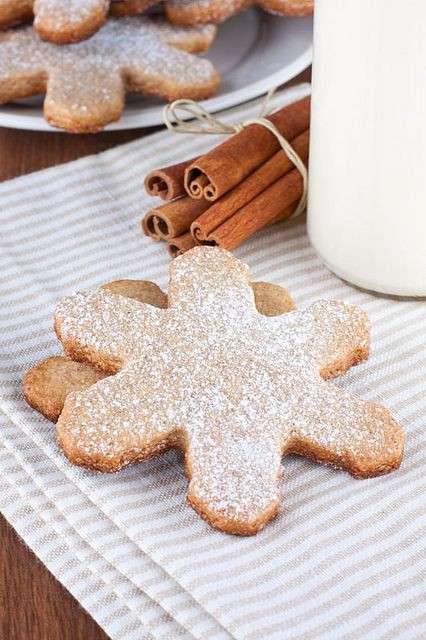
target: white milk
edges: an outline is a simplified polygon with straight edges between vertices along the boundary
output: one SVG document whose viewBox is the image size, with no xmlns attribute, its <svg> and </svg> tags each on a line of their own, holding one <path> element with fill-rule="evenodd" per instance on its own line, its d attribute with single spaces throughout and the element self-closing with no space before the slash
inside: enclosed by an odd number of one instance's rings
<svg viewBox="0 0 426 640">
<path fill-rule="evenodd" d="M 313 245 L 327 266 L 338 275 L 358 286 L 384 293 L 419 296 L 426 296 L 426 0 L 316 0 L 310 167 L 310 191 L 308 215 L 308 231 Z"/>
</svg>

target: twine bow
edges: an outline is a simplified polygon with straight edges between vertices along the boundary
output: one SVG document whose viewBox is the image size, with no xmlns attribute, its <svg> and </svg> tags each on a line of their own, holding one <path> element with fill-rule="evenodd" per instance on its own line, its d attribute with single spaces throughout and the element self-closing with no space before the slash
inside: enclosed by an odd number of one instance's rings
<svg viewBox="0 0 426 640">
<path fill-rule="evenodd" d="M 284 152 L 302 175 L 303 183 L 303 193 L 296 209 L 291 217 L 296 217 L 305 211 L 307 205 L 308 189 L 308 172 L 303 161 L 286 138 L 280 132 L 274 124 L 266 118 L 268 105 L 275 89 L 271 89 L 267 94 L 260 110 L 258 117 L 234 124 L 228 124 L 215 117 L 197 102 L 187 99 L 179 99 L 165 106 L 163 112 L 164 121 L 169 131 L 176 133 L 215 134 L 231 134 L 238 133 L 252 124 L 257 124 L 264 127 L 275 136 Z M 178 111 L 183 112 L 185 117 L 179 115 Z M 192 117 L 189 121 L 188 116 Z"/>
</svg>

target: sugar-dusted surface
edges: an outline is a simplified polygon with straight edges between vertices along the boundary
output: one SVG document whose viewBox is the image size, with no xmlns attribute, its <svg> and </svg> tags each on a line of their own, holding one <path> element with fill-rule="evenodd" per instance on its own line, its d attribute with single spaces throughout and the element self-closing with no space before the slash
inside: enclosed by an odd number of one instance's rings
<svg viewBox="0 0 426 640">
<path fill-rule="evenodd" d="M 16 22 L 25 21 L 34 13 L 35 17 L 35 25 L 47 38 L 51 35 L 54 41 L 61 41 L 61 31 L 64 42 L 69 41 L 70 36 L 77 40 L 81 29 L 81 37 L 84 38 L 101 26 L 111 5 L 119 5 L 119 15 L 131 15 L 142 12 L 160 0 L 122 0 L 118 2 L 114 0 L 0 0 L 0 25 L 6 27 L 13 26 Z"/>
<path fill-rule="evenodd" d="M 123 106 L 123 97 L 125 89 L 153 95 L 161 95 L 171 99 L 183 95 L 190 97 L 209 95 L 217 87 L 218 77 L 210 62 L 186 52 L 205 50 L 215 38 L 215 27 L 208 25 L 197 28 L 174 27 L 164 20 L 144 17 L 110 19 L 103 29 L 88 40 L 68 46 L 58 46 L 41 40 L 30 26 L 0 36 L 0 102 L 5 102 L 46 89 L 45 113 L 50 122 L 73 129 L 98 128 L 119 117 Z"/>
<path fill-rule="evenodd" d="M 368 353 L 368 326 L 365 314 L 357 308 L 333 301 L 320 301 L 303 310 L 272 318 L 261 316 L 255 309 L 248 269 L 228 253 L 203 246 L 187 253 L 172 264 L 169 292 L 170 309 L 157 309 L 98 289 L 63 299 L 56 309 L 56 325 L 59 336 L 70 355 L 120 372 L 79 393 L 69 395 L 58 423 L 59 440 L 71 461 L 109 471 L 160 452 L 169 446 L 183 447 L 190 479 L 189 501 L 210 521 L 224 530 L 253 533 L 275 514 L 279 504 L 277 484 L 282 453 L 296 452 L 345 468 L 357 475 L 370 476 L 397 467 L 402 453 L 403 433 L 384 408 L 365 402 L 323 381 L 319 373 L 328 369 L 345 370 Z"/>
<path fill-rule="evenodd" d="M 212 67 L 208 61 L 187 55 L 182 51 L 172 50 L 168 43 L 180 49 L 190 48 L 194 39 L 205 39 L 206 49 L 215 36 L 215 28 L 209 25 L 194 29 L 174 27 L 165 21 L 141 17 L 117 20 L 111 19 L 103 30 L 87 41 L 66 47 L 60 47 L 41 41 L 30 27 L 24 28 L 4 35 L 0 41 L 0 72 L 2 77 L 21 72 L 37 72 L 41 67 L 48 72 L 64 73 L 62 79 L 65 85 L 69 71 L 68 64 L 75 64 L 80 75 L 80 90 L 83 95 L 88 79 L 83 73 L 91 63 L 96 73 L 96 68 L 118 71 L 124 66 L 128 66 L 130 73 L 133 65 L 153 74 L 169 75 L 173 73 L 182 74 L 184 78 L 195 81 L 211 77 Z M 80 65 L 84 60 L 85 64 L 81 69 Z"/>
<path fill-rule="evenodd" d="M 257 6 L 271 13 L 283 16 L 298 16 L 309 15 L 313 13 L 314 0 L 169 0 L 166 4 L 166 10 L 167 14 L 171 20 L 179 24 L 198 24 L 208 22 L 212 22 L 216 23 L 221 22 L 236 13 L 251 6 Z"/>
<path fill-rule="evenodd" d="M 216 23 L 221 22 L 237 12 L 249 7 L 253 4 L 253 0 L 227 0 L 223 1 L 219 0 L 169 0 L 166 5 L 166 12 L 172 20 L 182 21 L 189 24 L 194 24 L 208 22 Z"/>
<path fill-rule="evenodd" d="M 98 12 L 106 12 L 109 5 L 109 0 L 68 0 L 64 2 L 60 0 L 35 0 L 34 5 L 34 12 L 38 20 L 48 19 L 49 21 L 54 22 L 57 28 L 66 27 L 70 25 L 78 25 L 83 21 L 89 19 Z"/>
</svg>

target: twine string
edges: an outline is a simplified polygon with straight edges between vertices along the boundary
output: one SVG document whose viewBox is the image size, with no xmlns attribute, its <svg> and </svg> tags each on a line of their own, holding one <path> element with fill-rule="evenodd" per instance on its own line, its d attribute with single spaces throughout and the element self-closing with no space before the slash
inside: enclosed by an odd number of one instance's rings
<svg viewBox="0 0 426 640">
<path fill-rule="evenodd" d="M 303 181 L 303 192 L 296 209 L 291 217 L 297 217 L 306 210 L 308 193 L 308 172 L 304 163 L 290 143 L 280 132 L 274 124 L 266 118 L 270 101 L 275 89 L 271 89 L 265 97 L 260 110 L 258 117 L 244 121 L 240 123 L 230 124 L 224 122 L 210 113 L 198 103 L 192 100 L 186 99 L 177 100 L 165 106 L 163 112 L 164 121 L 169 131 L 174 133 L 213 134 L 237 134 L 250 125 L 257 124 L 264 127 L 275 136 L 284 152 L 301 174 Z M 180 112 L 186 115 L 181 118 Z M 193 119 L 188 121 L 188 115 Z"/>
</svg>

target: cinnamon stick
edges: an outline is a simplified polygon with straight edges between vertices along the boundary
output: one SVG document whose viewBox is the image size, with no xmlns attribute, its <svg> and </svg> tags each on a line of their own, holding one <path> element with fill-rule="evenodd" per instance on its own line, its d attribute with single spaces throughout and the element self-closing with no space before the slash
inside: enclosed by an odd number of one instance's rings
<svg viewBox="0 0 426 640">
<path fill-rule="evenodd" d="M 141 226 L 144 234 L 156 241 L 158 241 L 161 239 L 158 233 L 155 223 L 155 214 L 153 214 L 151 209 L 151 211 L 147 213 L 141 222 Z"/>
<path fill-rule="evenodd" d="M 205 199 L 195 200 L 186 196 L 150 210 L 144 219 L 149 222 L 153 219 L 152 225 L 156 236 L 167 241 L 177 237 L 188 231 L 192 222 L 205 212 L 210 205 Z"/>
<path fill-rule="evenodd" d="M 289 218 L 295 210 L 303 192 L 303 179 L 298 169 L 294 169 L 279 179 L 213 231 L 203 243 L 216 245 L 228 250 L 235 249 L 256 232 L 269 224 Z"/>
<path fill-rule="evenodd" d="M 186 168 L 197 159 L 194 158 L 189 160 L 173 165 L 151 171 L 146 177 L 144 183 L 148 195 L 154 196 L 158 196 L 164 200 L 169 201 L 181 196 L 185 195 L 184 176 Z"/>
<path fill-rule="evenodd" d="M 264 127 L 256 123 L 247 127 L 221 144 L 205 155 L 192 162 L 185 171 L 185 187 L 188 194 L 192 197 L 200 197 L 200 185 L 203 189 L 202 195 L 209 201 L 214 201 L 238 184 L 280 149 L 280 144 L 274 135 Z M 267 118 L 275 125 L 285 138 L 291 141 L 309 128 L 310 114 L 310 98 L 306 97 L 281 109 Z"/>
<path fill-rule="evenodd" d="M 294 168 L 292 161 L 288 158 L 281 148 L 268 160 L 232 190 L 225 194 L 214 203 L 191 224 L 191 233 L 200 242 L 207 240 L 212 232 L 227 220 L 232 217 L 234 213 L 250 202 L 278 179 Z M 306 164 L 309 152 L 309 129 L 292 141 L 292 146 Z"/>
<path fill-rule="evenodd" d="M 198 244 L 193 237 L 189 231 L 180 236 L 172 239 L 168 243 L 168 250 L 170 255 L 174 258 L 193 248 L 198 245 Z"/>
<path fill-rule="evenodd" d="M 191 197 L 195 199 L 199 199 L 204 198 L 204 192 L 209 183 L 208 178 L 204 175 L 200 175 L 192 180 L 191 187 Z"/>
</svg>

